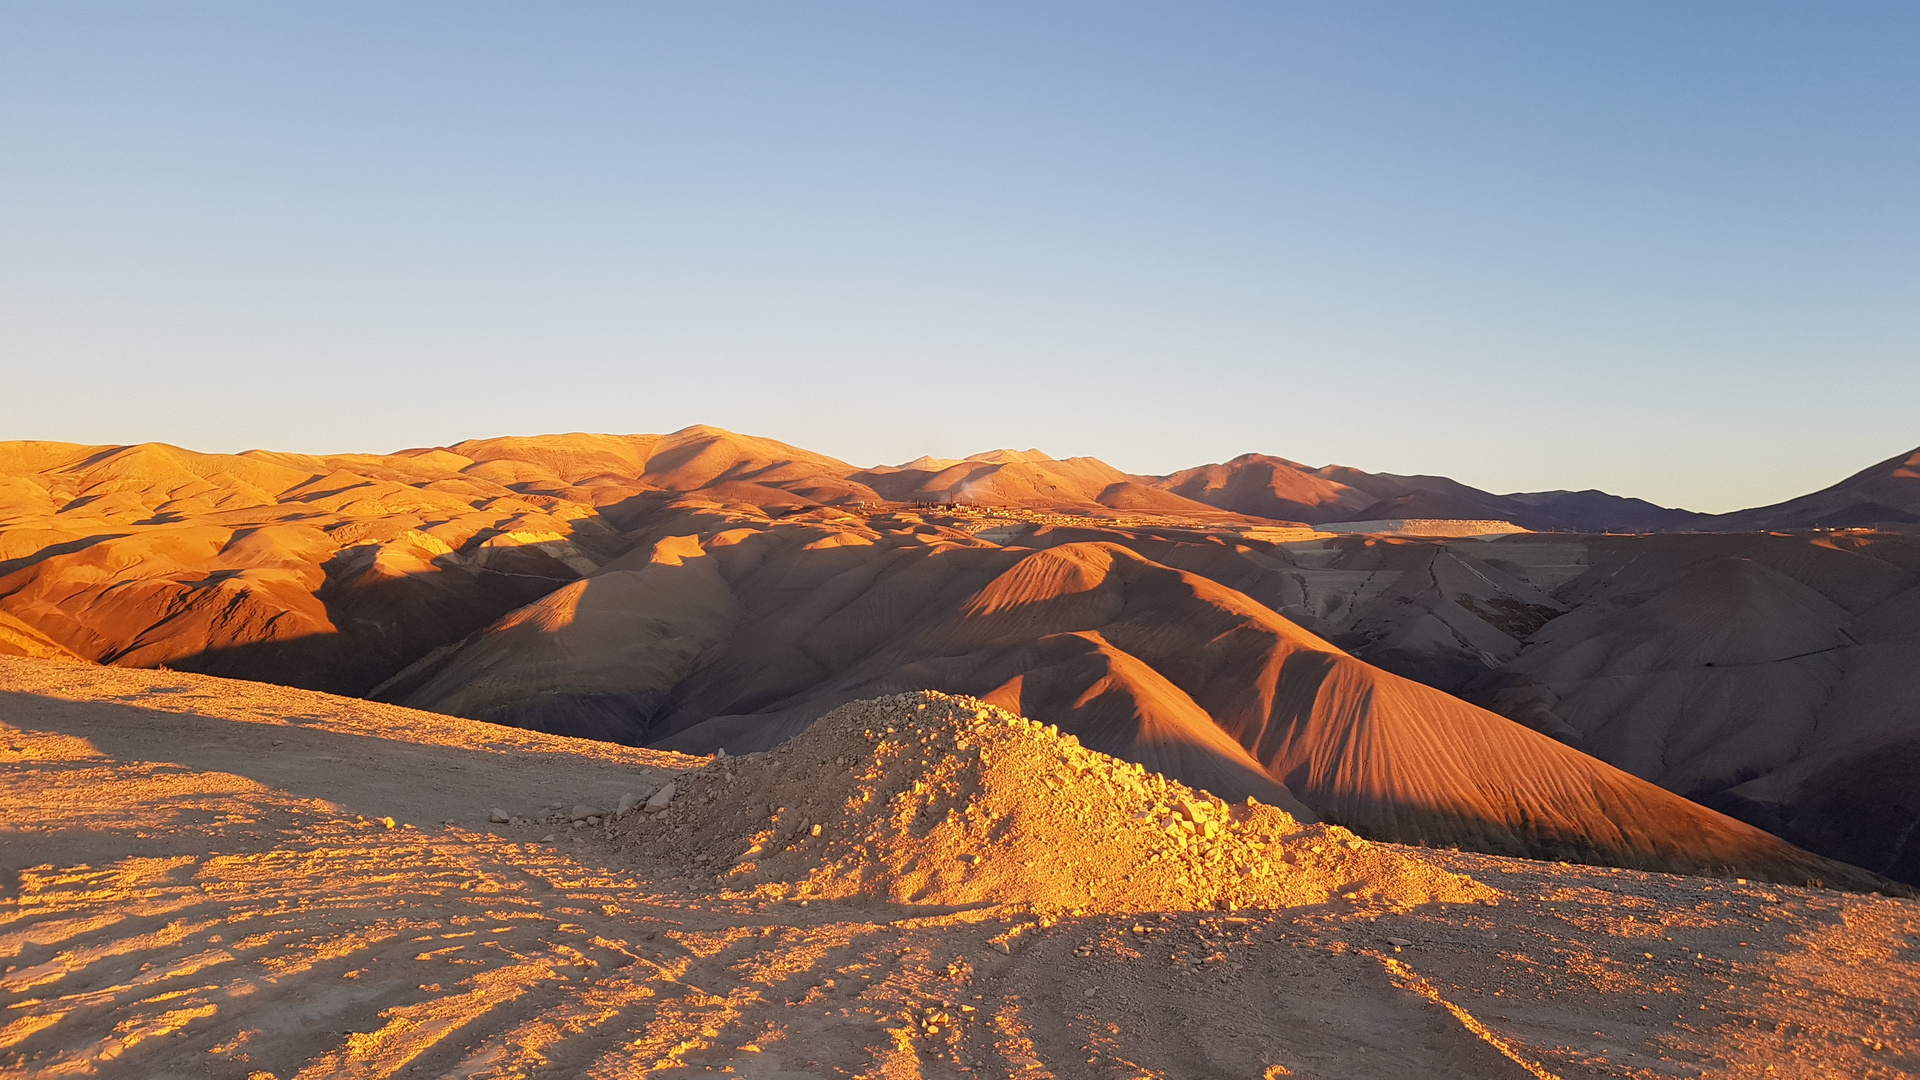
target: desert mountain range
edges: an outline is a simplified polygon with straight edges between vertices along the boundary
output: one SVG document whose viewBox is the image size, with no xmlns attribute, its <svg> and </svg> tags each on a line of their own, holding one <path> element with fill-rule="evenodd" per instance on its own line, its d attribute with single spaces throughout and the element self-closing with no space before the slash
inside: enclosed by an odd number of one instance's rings
<svg viewBox="0 0 1920 1080">
<path fill-rule="evenodd" d="M 1096 460 L 1011 451 L 864 469 L 773 441 L 693 427 L 670 435 L 506 437 L 384 455 L 201 454 L 161 445 L 0 444 L 0 653 L 231 676 L 364 697 L 548 732 L 699 753 L 769 750 L 842 703 L 923 688 L 972 695 L 1071 732 L 1091 747 L 1233 800 L 1251 796 L 1382 839 L 1632 867 L 1873 888 L 1878 874 L 1920 882 L 1920 682 L 1920 538 L 1896 530 L 1920 517 L 1920 452 L 1885 462 L 1804 499 L 1714 518 L 1590 491 L 1494 495 L 1443 478 L 1376 474 L 1251 455 L 1162 477 L 1128 475 Z M 1311 525 L 1407 518 L 1496 519 L 1537 531 L 1487 539 L 1323 534 Z M 1779 533 L 1761 531 L 1871 525 L 1880 531 Z"/>
</svg>

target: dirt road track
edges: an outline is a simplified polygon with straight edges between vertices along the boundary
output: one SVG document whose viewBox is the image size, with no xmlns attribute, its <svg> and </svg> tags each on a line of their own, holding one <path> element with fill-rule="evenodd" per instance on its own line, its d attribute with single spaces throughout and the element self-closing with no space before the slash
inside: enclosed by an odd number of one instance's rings
<svg viewBox="0 0 1920 1080">
<path fill-rule="evenodd" d="M 9 1075 L 276 1077 L 537 1076 L 955 1077 L 1904 1076 L 1920 1072 L 1920 908 L 1907 901 L 1430 852 L 1508 894 L 1499 906 L 1391 912 L 1353 907 L 1040 920 L 1014 910 L 752 902 L 721 896 L 690 867 L 637 863 L 593 829 L 486 824 L 491 806 L 533 817 L 550 804 L 607 803 L 694 761 L 253 684 L 27 661 L 0 661 L 0 888 L 0 1070 Z"/>
</svg>

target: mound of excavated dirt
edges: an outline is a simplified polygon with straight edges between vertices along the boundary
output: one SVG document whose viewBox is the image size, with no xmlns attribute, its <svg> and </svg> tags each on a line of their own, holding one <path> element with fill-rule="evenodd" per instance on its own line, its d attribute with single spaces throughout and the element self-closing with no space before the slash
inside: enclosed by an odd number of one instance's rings
<svg viewBox="0 0 1920 1080">
<path fill-rule="evenodd" d="M 1018 904 L 1040 911 L 1114 911 L 1285 908 L 1356 899 L 1402 908 L 1435 901 L 1466 903 L 1496 898 L 1491 888 L 1364 840 L 1337 825 L 1305 824 L 1280 809 L 1253 801 L 1233 804 L 1083 746 L 1072 736 L 973 698 L 925 691 L 846 704 L 772 752 L 720 759 L 680 777 L 666 810 L 626 817 L 616 835 L 644 855 L 690 863 L 719 884 L 766 898 L 872 898 L 927 905 Z"/>
<path fill-rule="evenodd" d="M 1403 913 L 1339 904 L 1273 911 L 1039 914 L 1011 905 L 947 911 L 883 903 L 748 903 L 743 893 L 678 888 L 665 861 L 640 867 L 607 834 L 678 830 L 667 822 L 550 831 L 562 822 L 487 822 L 489 808 L 523 812 L 560 802 L 600 807 L 678 774 L 690 790 L 726 790 L 684 771 L 703 762 L 636 748 L 557 737 L 264 684 L 0 656 L 0 1056 L 0 1077 L 451 1077 L 846 1078 L 947 1080 L 1460 1077 L 1919 1077 L 1920 905 L 1909 900 L 1434 851 L 1407 855 L 1499 886 L 1498 908 L 1431 904 Z M 1029 770 L 1010 774 L 1031 784 L 1074 757 L 1070 748 L 1003 726 L 976 732 L 977 708 L 917 698 L 957 721 L 943 730 Z M 886 767 L 910 789 L 926 747 L 917 711 L 897 706 Z M 794 810 L 834 748 L 825 738 L 806 756 L 782 758 Z M 1091 845 L 1060 816 L 1019 820 L 1082 860 Z M 822 840 L 839 824 L 878 824 L 821 812 Z M 740 797 L 758 772 L 728 762 Z M 838 778 L 831 809 L 862 785 Z M 862 737 L 842 742 L 865 758 L 875 746 Z M 716 821 L 736 806 L 700 803 Z M 1060 799 L 1089 797 L 1077 780 Z"/>
</svg>

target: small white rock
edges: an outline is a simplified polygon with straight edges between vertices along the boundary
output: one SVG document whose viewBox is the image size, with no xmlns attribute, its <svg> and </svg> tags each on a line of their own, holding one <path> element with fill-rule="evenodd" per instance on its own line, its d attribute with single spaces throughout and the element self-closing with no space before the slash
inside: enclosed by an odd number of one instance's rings
<svg viewBox="0 0 1920 1080">
<path fill-rule="evenodd" d="M 666 809 L 674 798 L 676 791 L 676 786 L 675 782 L 669 782 L 653 794 L 647 801 L 644 808 L 646 813 L 657 813 Z"/>
<path fill-rule="evenodd" d="M 488 819 L 490 823 L 498 823 L 502 824 L 511 822 L 511 817 L 503 810 L 496 808 L 491 809 Z"/>
</svg>

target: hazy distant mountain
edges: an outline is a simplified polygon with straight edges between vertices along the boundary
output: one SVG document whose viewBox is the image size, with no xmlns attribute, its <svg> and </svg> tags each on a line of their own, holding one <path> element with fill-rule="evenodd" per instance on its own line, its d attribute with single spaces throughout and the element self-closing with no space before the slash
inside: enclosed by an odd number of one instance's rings
<svg viewBox="0 0 1920 1080">
<path fill-rule="evenodd" d="M 1318 471 L 1283 458 L 1247 453 L 1228 462 L 1184 470 L 1159 479 L 1155 485 L 1180 496 L 1218 508 L 1253 516 L 1310 523 L 1340 520 L 1357 520 L 1352 515 L 1380 500 L 1378 496 L 1322 475 Z"/>
<path fill-rule="evenodd" d="M 1509 494 L 1498 498 L 1530 509 L 1512 509 L 1506 519 L 1529 528 L 1544 531 L 1602 532 L 1656 532 L 1694 527 L 1702 516 L 1691 511 L 1663 507 L 1641 499 L 1618 496 L 1592 489 L 1580 491 L 1556 491 Z"/>
<path fill-rule="evenodd" d="M 1237 513 L 1312 523 L 1411 518 L 1506 520 L 1535 531 L 1616 532 L 1656 531 L 1687 527 L 1701 515 L 1592 490 L 1578 492 L 1560 491 L 1496 495 L 1444 477 L 1366 472 L 1342 466 L 1310 467 L 1278 457 L 1248 453 L 1225 463 L 1189 469 L 1161 478 L 1157 485 L 1188 498 Z"/>
<path fill-rule="evenodd" d="M 1771 529 L 1843 528 L 1920 523 L 1920 447 L 1874 465 L 1826 489 L 1777 504 L 1707 518 L 1694 527 L 1709 531 L 1742 532 Z"/>
</svg>

